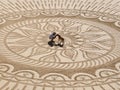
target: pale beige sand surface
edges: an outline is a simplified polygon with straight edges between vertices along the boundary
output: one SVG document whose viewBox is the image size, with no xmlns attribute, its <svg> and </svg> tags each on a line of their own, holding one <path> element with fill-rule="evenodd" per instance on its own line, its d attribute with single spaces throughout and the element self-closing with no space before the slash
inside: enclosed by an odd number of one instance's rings
<svg viewBox="0 0 120 90">
<path fill-rule="evenodd" d="M 1 0 L 0 3 L 0 90 L 120 90 L 120 0 Z M 65 40 L 65 45 L 62 47 L 56 46 L 50 47 L 48 44 L 49 36 L 53 31 L 61 35 Z"/>
</svg>

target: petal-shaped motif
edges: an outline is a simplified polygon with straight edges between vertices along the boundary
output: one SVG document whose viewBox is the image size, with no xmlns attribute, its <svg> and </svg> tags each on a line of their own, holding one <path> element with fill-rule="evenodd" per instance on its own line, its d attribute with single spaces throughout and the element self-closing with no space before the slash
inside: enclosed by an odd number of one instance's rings
<svg viewBox="0 0 120 90">
<path fill-rule="evenodd" d="M 46 74 L 41 77 L 42 79 L 51 80 L 69 80 L 71 79 L 62 74 L 56 73 L 48 73 L 50 74 Z"/>
<path fill-rule="evenodd" d="M 91 80 L 95 78 L 93 75 L 85 73 L 77 73 L 73 75 L 72 78 L 74 80 Z"/>
<path fill-rule="evenodd" d="M 28 28 L 22 28 L 21 31 L 28 37 L 34 37 L 38 35 L 39 31 Z"/>
<path fill-rule="evenodd" d="M 23 16 L 28 17 L 34 17 L 39 16 L 40 13 L 37 11 L 29 10 L 26 14 L 24 11 Z"/>
<path fill-rule="evenodd" d="M 10 20 L 17 20 L 21 18 L 22 16 L 19 14 L 11 14 L 7 15 L 7 18 L 5 19 Z"/>
<path fill-rule="evenodd" d="M 59 28 L 57 25 L 47 22 L 49 23 L 45 23 L 47 24 L 42 28 L 47 31 L 55 32 L 60 29 Z"/>
<path fill-rule="evenodd" d="M 0 71 L 9 72 L 11 73 L 14 69 L 15 68 L 11 65 L 10 64 L 0 63 Z"/>
<path fill-rule="evenodd" d="M 53 54 L 49 54 L 51 55 L 47 55 L 45 56 L 40 58 L 39 60 L 45 62 L 55 62 L 53 63 L 57 62 L 60 62 L 60 59 L 57 55 Z"/>
<path fill-rule="evenodd" d="M 37 23 L 33 24 L 27 25 L 25 27 L 29 28 L 30 29 L 41 29 L 41 24 Z"/>
<path fill-rule="evenodd" d="M 61 54 L 65 57 L 71 59 L 73 61 L 74 61 L 77 55 L 77 51 L 75 50 L 69 49 L 67 49 L 63 51 L 62 52 Z"/>
<path fill-rule="evenodd" d="M 88 32 L 91 27 L 90 25 L 85 24 L 84 26 L 84 23 L 81 27 L 81 33 L 83 33 Z"/>
<path fill-rule="evenodd" d="M 45 83 L 49 85 L 51 84 L 54 85 L 62 86 L 66 86 L 66 84 L 62 82 L 64 82 L 64 81 L 69 80 L 71 80 L 69 78 L 62 74 L 56 73 L 48 73 L 50 74 L 43 75 L 41 78 L 45 80 L 54 81 L 50 83 Z M 59 81 L 63 81 L 61 82 Z"/>
<path fill-rule="evenodd" d="M 100 17 L 99 18 L 100 21 L 109 22 L 115 22 L 116 21 L 114 17 L 102 16 Z"/>
<path fill-rule="evenodd" d="M 67 27 L 74 25 L 74 23 L 68 20 L 64 20 L 64 21 L 58 23 L 64 28 Z"/>
<path fill-rule="evenodd" d="M 98 16 L 96 12 L 92 12 L 92 13 L 88 11 L 82 11 L 81 14 L 81 16 L 88 18 L 95 18 L 99 17 L 99 14 Z"/>
<path fill-rule="evenodd" d="M 78 33 L 77 34 L 81 32 L 81 26 L 83 25 L 80 24 L 76 24 L 78 25 L 73 25 L 69 27 L 66 28 L 66 31 L 74 33 Z"/>
<path fill-rule="evenodd" d="M 105 77 L 115 75 L 117 74 L 117 71 L 116 70 L 106 69 L 100 69 L 96 71 L 96 75 L 99 77 Z"/>
<path fill-rule="evenodd" d="M 11 32 L 13 33 L 9 34 L 8 38 L 10 39 L 14 39 L 21 38 L 25 37 L 25 36 L 21 34 L 16 32 Z"/>
<path fill-rule="evenodd" d="M 41 12 L 43 15 L 54 16 L 58 14 L 60 12 L 56 10 L 44 10 L 46 9 L 42 10 Z"/>
<path fill-rule="evenodd" d="M 61 76 L 56 75 L 52 75 L 44 78 L 47 80 L 63 80 L 65 79 Z"/>
<path fill-rule="evenodd" d="M 105 53 L 107 53 L 107 50 L 101 49 L 97 47 L 89 45 L 88 46 L 88 47 L 79 48 L 81 49 L 79 50 L 83 52 L 84 59 L 85 57 L 86 59 L 89 58 L 95 58 L 100 56 L 104 54 Z M 92 50 L 91 48 L 92 46 Z"/>
<path fill-rule="evenodd" d="M 61 13 L 62 14 L 66 16 L 74 16 L 79 14 L 79 10 L 62 10 Z"/>
<path fill-rule="evenodd" d="M 28 47 L 24 46 L 10 46 L 10 47 L 14 52 L 21 53 L 25 51 Z"/>
<path fill-rule="evenodd" d="M 31 70 L 22 70 L 14 72 L 14 75 L 16 75 L 16 79 L 17 79 L 22 81 L 23 80 L 28 80 L 32 78 L 38 78 L 39 76 L 40 75 L 36 72 Z"/>
<path fill-rule="evenodd" d="M 46 48 L 44 48 L 37 46 L 33 48 L 31 56 L 40 55 L 45 53 L 49 50 Z"/>
<path fill-rule="evenodd" d="M 24 38 L 22 39 L 21 39 L 17 41 L 12 43 L 13 44 L 17 44 L 19 46 L 23 45 L 26 46 L 30 46 L 35 44 L 34 41 L 28 38 Z"/>
</svg>

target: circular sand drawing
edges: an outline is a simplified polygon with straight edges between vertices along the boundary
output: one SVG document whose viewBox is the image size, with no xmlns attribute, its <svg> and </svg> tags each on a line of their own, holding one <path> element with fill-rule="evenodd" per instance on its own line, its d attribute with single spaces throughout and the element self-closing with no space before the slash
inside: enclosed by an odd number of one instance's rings
<svg viewBox="0 0 120 90">
<path fill-rule="evenodd" d="M 113 46 L 113 38 L 106 32 L 94 26 L 80 23 L 79 22 L 75 22 L 75 20 L 61 19 L 57 18 L 55 19 L 47 19 L 49 20 L 44 19 L 43 18 L 44 22 L 40 20 L 35 23 L 34 24 L 29 21 L 27 25 L 21 26 L 19 28 L 17 27 L 9 33 L 7 34 L 5 42 L 9 49 L 15 53 L 27 58 L 32 59 L 39 61 L 48 62 L 67 62 L 86 61 L 92 59 L 97 58 L 101 56 L 106 54 L 106 53 L 110 52 Z M 63 48 L 57 47 L 50 47 L 48 44 L 49 38 L 48 40 L 49 34 L 52 32 L 58 32 L 65 40 L 65 44 Z"/>
<path fill-rule="evenodd" d="M 5 0 L 0 2 L 0 48 L 0 90 L 120 90 L 120 44 L 120 13 L 119 9 L 120 1 L 118 0 L 56 0 L 11 0 L 13 1 Z M 47 44 L 50 41 L 49 36 L 53 32 L 55 32 L 63 37 L 65 41 L 64 47 L 55 46 L 51 47 Z"/>
<path fill-rule="evenodd" d="M 113 39 L 114 35 L 110 35 L 112 34 L 112 30 L 110 31 L 108 30 L 112 28 L 106 27 L 107 29 L 101 28 L 101 27 L 98 22 L 98 27 L 94 26 L 89 23 L 84 23 L 87 21 L 82 20 L 63 18 L 46 18 L 44 19 L 38 19 L 28 20 L 16 23 L 17 24 L 10 25 L 2 29 L 0 34 L 3 34 L 3 30 L 4 31 L 4 35 L 5 36 L 1 37 L 1 41 L 4 41 L 4 47 L 2 48 L 6 48 L 1 52 L 10 52 L 10 54 L 7 53 L 8 58 L 15 59 L 14 61 L 18 61 L 34 66 L 39 67 L 43 66 L 47 67 L 51 67 L 55 68 L 57 65 L 57 68 L 71 69 L 76 68 L 86 68 L 104 64 L 111 61 L 115 58 L 117 58 L 116 54 L 115 56 L 116 51 L 115 40 L 113 40 L 120 37 L 120 36 L 114 37 L 117 37 Z M 50 47 L 48 44 L 50 32 L 51 34 L 52 32 L 56 32 L 60 34 L 65 40 L 65 44 L 64 47 L 59 47 L 53 46 L 55 47 Z M 16 60 L 14 56 L 18 57 L 21 59 L 16 58 Z M 115 35 L 119 32 L 115 31 Z M 65 65 L 70 65 L 69 67 Z M 93 64 L 91 66 L 90 62 L 91 63 Z M 11 53 L 15 55 L 11 55 L 11 54 Z M 119 40 L 116 41 L 119 42 Z M 48 66 L 45 65 L 48 64 Z M 6 49 L 7 51 L 4 50 Z"/>
</svg>

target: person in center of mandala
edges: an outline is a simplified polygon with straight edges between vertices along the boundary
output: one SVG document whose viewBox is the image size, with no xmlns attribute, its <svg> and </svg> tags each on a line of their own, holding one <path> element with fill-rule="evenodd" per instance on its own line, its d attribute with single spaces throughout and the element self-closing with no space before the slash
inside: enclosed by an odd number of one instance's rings
<svg viewBox="0 0 120 90">
<path fill-rule="evenodd" d="M 64 38 L 63 38 L 58 34 L 55 33 L 57 32 L 53 32 L 49 37 L 50 41 L 48 43 L 51 47 L 54 46 L 58 46 L 63 47 L 64 43 Z"/>
</svg>

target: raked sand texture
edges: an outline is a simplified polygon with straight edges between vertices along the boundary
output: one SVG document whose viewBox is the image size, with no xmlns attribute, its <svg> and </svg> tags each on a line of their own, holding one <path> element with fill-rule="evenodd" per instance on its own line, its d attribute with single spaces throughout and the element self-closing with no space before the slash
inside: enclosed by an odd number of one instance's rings
<svg viewBox="0 0 120 90">
<path fill-rule="evenodd" d="M 0 3 L 0 90 L 120 90 L 120 0 L 1 0 Z M 59 34 L 64 38 L 65 42 L 64 46 L 62 47 L 55 46 L 51 47 L 48 45 L 49 37 L 51 32 L 55 32 Z"/>
</svg>

